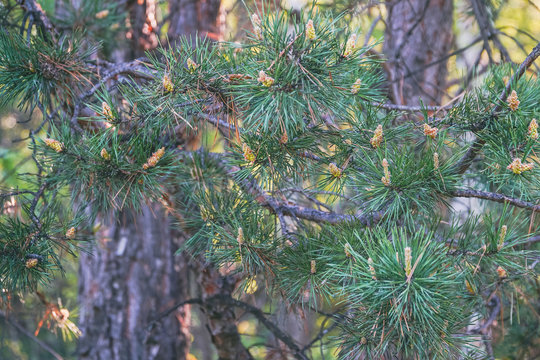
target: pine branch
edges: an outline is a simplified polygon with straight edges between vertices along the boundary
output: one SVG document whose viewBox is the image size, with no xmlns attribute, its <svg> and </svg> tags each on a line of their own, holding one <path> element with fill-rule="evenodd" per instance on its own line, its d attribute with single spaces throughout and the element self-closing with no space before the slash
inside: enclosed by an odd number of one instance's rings
<svg viewBox="0 0 540 360">
<path fill-rule="evenodd" d="M 84 93 L 80 95 L 76 102 L 70 122 L 73 128 L 81 133 L 82 129 L 78 123 L 78 119 L 80 112 L 83 108 L 86 101 L 108 81 L 121 74 L 130 74 L 143 79 L 150 80 L 154 78 L 151 75 L 147 74 L 145 70 L 140 65 L 145 59 L 137 59 L 130 62 L 124 63 L 113 64 L 111 69 L 90 89 Z"/>
<path fill-rule="evenodd" d="M 534 62 L 540 55 L 540 43 L 538 43 L 529 54 L 519 67 L 517 71 L 508 82 L 505 88 L 499 96 L 499 102 L 495 107 L 491 113 L 491 118 L 496 119 L 496 114 L 500 111 L 508 96 L 511 88 L 514 83 L 522 77 L 525 72 Z M 485 143 L 485 141 L 481 139 L 476 139 L 475 141 L 462 158 L 458 162 L 456 166 L 457 172 L 462 175 L 470 166 L 474 160 L 474 159 Z M 487 125 L 485 122 L 482 124 L 478 124 L 478 130 L 482 130 Z"/>
<path fill-rule="evenodd" d="M 48 18 L 42 8 L 40 4 L 39 4 L 34 0 L 19 0 L 18 2 L 22 9 L 28 14 L 32 17 L 36 19 L 33 20 L 40 25 L 52 36 L 56 35 L 56 31 L 50 20 Z M 29 34 L 31 31 L 31 27 L 29 27 L 28 32 Z M 24 26 L 24 21 L 22 25 Z"/>
<path fill-rule="evenodd" d="M 476 190 L 470 189 L 465 190 L 457 190 L 451 193 L 452 196 L 457 197 L 472 198 L 476 198 L 483 199 L 500 203 L 507 203 L 517 207 L 526 209 L 530 210 L 534 212 L 540 212 L 540 205 L 536 205 L 532 203 L 514 198 L 506 195 L 497 193 Z"/>
<path fill-rule="evenodd" d="M 384 212 L 380 211 L 373 214 L 365 214 L 353 215 L 333 213 L 323 211 L 288 203 L 283 203 L 268 195 L 262 190 L 253 178 L 246 178 L 239 181 L 238 182 L 242 189 L 249 194 L 262 206 L 270 210 L 277 215 L 281 214 L 319 223 L 333 224 L 337 224 L 349 222 L 358 222 L 363 225 L 368 227 L 372 226 L 382 219 Z M 222 169 L 231 179 L 236 180 L 236 173 L 241 170 L 239 167 L 231 165 L 225 160 L 224 154 L 212 153 L 207 153 L 213 160 L 217 162 Z"/>
</svg>

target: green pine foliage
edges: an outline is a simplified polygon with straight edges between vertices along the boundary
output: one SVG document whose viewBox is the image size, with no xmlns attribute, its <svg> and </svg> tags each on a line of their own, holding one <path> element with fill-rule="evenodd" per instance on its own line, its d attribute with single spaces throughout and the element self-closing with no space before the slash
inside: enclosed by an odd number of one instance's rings
<svg viewBox="0 0 540 360">
<path fill-rule="evenodd" d="M 265 283 L 267 292 L 289 304 L 309 308 L 331 308 L 340 313 L 337 357 L 345 359 L 397 356 L 404 358 L 479 358 L 479 332 L 468 331 L 491 314 L 485 309 L 495 295 L 504 306 L 517 297 L 516 283 L 534 290 L 535 269 L 528 266 L 538 258 L 537 252 L 528 250 L 527 241 L 535 235 L 529 210 L 499 204 L 489 207 L 482 203 L 482 215 L 458 211 L 455 191 L 468 188 L 499 193 L 519 200 L 533 202 L 540 198 L 540 143 L 530 129 L 533 118 L 540 119 L 540 82 L 528 74 L 510 84 L 520 100 L 517 109 L 499 98 L 507 78 L 516 73 L 513 66 L 496 67 L 452 109 L 433 118 L 425 108 L 420 118 L 384 108 L 385 80 L 378 60 L 368 55 L 372 45 L 364 47 L 355 42 L 356 30 L 348 27 L 343 16 L 333 17 L 313 10 L 300 14 L 298 22 L 291 26 L 287 12 L 252 17 L 253 28 L 244 43 L 212 43 L 207 40 L 183 39 L 175 46 L 162 48 L 112 86 L 106 82 L 95 92 L 84 95 L 83 87 L 95 78 L 89 58 L 95 50 L 67 37 L 54 43 L 33 35 L 29 44 L 23 37 L 0 31 L 0 95 L 3 102 L 16 101 L 22 108 L 39 104 L 53 113 L 42 139 L 35 139 L 34 155 L 41 169 L 37 187 L 55 194 L 47 199 L 55 205 L 69 197 L 74 214 L 66 214 L 43 200 L 39 191 L 19 198 L 25 209 L 20 218 L 3 217 L 0 222 L 1 280 L 8 292 L 28 291 L 47 281 L 60 266 L 58 251 L 63 248 L 73 249 L 77 241 L 64 235 L 73 226 L 91 236 L 93 220 L 98 213 L 138 207 L 147 201 L 161 201 L 177 220 L 175 225 L 192 236 L 179 251 L 202 258 L 222 268 Z M 484 143 L 482 154 L 464 175 L 455 168 L 470 146 L 470 131 Z M 186 139 L 212 127 L 221 131 L 214 140 L 224 151 L 213 153 L 209 147 L 192 148 Z M 73 104 L 82 99 L 93 115 L 80 115 L 77 127 L 71 119 Z M 506 168 L 516 159 L 532 166 L 521 171 Z M 28 266 L 28 260 L 36 258 L 38 265 Z M 90 35 L 99 36 L 99 23 Z M 96 12 L 91 5 L 84 12 Z"/>
</svg>

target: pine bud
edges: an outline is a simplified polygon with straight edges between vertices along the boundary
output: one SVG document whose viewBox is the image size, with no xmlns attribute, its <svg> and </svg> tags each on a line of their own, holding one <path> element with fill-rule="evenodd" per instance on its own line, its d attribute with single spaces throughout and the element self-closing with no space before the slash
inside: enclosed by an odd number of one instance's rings
<svg viewBox="0 0 540 360">
<path fill-rule="evenodd" d="M 505 269 L 500 266 L 498 266 L 497 270 L 496 270 L 500 279 L 503 279 L 507 277 L 507 273 Z"/>
<path fill-rule="evenodd" d="M 258 82 L 260 82 L 263 86 L 268 87 L 272 86 L 274 83 L 274 79 L 266 74 L 262 69 L 259 73 Z"/>
<path fill-rule="evenodd" d="M 247 279 L 244 289 L 244 290 L 246 294 L 251 294 L 255 293 L 258 289 L 258 285 L 255 277 L 254 276 Z"/>
<path fill-rule="evenodd" d="M 102 102 L 102 114 L 106 119 L 107 121 L 112 122 L 114 119 L 113 113 L 111 108 L 107 102 Z"/>
<path fill-rule="evenodd" d="M 425 135 L 430 137 L 433 139 L 435 139 L 437 135 L 438 129 L 437 127 L 431 127 L 430 125 L 426 124 L 424 124 L 424 133 Z"/>
<path fill-rule="evenodd" d="M 352 86 L 351 93 L 353 94 L 357 94 L 359 91 L 361 87 L 361 79 L 357 79 L 353 85 Z"/>
<path fill-rule="evenodd" d="M 475 293 L 475 292 L 472 286 L 468 280 L 465 280 L 465 283 L 466 287 L 470 294 L 474 295 Z"/>
<path fill-rule="evenodd" d="M 434 153 L 433 155 L 434 169 L 439 169 L 439 155 L 438 153 Z"/>
<path fill-rule="evenodd" d="M 373 136 L 370 141 L 371 145 L 375 148 L 378 148 L 382 142 L 383 140 L 383 129 L 382 125 L 379 124 L 376 129 Z"/>
<path fill-rule="evenodd" d="M 262 24 L 261 20 L 260 19 L 257 14 L 254 13 L 251 17 L 251 22 L 252 20 L 253 25 L 257 26 L 261 26 Z"/>
<path fill-rule="evenodd" d="M 349 57 L 355 49 L 357 36 L 356 34 L 352 34 L 347 41 L 345 48 L 344 57 Z"/>
<path fill-rule="evenodd" d="M 507 166 L 507 169 L 511 170 L 516 174 L 521 174 L 522 172 L 532 170 L 534 165 L 533 163 L 525 163 L 527 164 L 522 163 L 520 159 L 519 158 L 515 158 L 512 163 Z"/>
<path fill-rule="evenodd" d="M 375 270 L 373 266 L 373 262 L 372 258 L 368 258 L 368 267 L 373 280 L 377 280 L 376 274 Z"/>
<path fill-rule="evenodd" d="M 505 87 L 507 85 L 509 80 L 510 80 L 509 76 L 504 76 L 502 79 L 504 83 Z"/>
<path fill-rule="evenodd" d="M 288 136 L 286 131 L 284 131 L 279 141 L 282 144 L 286 144 L 288 141 Z"/>
<path fill-rule="evenodd" d="M 348 258 L 352 257 L 351 250 L 352 250 L 351 245 L 347 242 L 344 246 L 344 251 L 347 258 L 348 256 Z"/>
<path fill-rule="evenodd" d="M 307 22 L 306 27 L 306 37 L 311 40 L 313 40 L 316 38 L 316 34 L 313 22 L 311 19 Z"/>
<path fill-rule="evenodd" d="M 251 17 L 251 20 L 253 25 L 254 33 L 256 37 L 258 40 L 262 40 L 262 33 L 261 26 L 262 24 L 260 19 L 257 14 L 253 14 Z"/>
<path fill-rule="evenodd" d="M 342 170 L 334 163 L 330 163 L 329 166 L 329 170 L 332 176 L 336 178 L 340 178 L 342 175 Z"/>
<path fill-rule="evenodd" d="M 500 232 L 498 244 L 497 246 L 497 250 L 500 251 L 502 248 L 504 244 L 504 241 L 506 236 L 507 230 L 507 226 L 505 225 L 504 224 L 501 228 L 501 232 Z"/>
<path fill-rule="evenodd" d="M 315 260 L 311 260 L 310 264 L 311 268 L 310 270 L 311 274 L 315 274 L 316 272 L 316 262 Z"/>
<path fill-rule="evenodd" d="M 64 144 L 56 140 L 48 138 L 47 137 L 44 141 L 46 145 L 54 150 L 58 153 L 62 152 L 64 149 Z"/>
<path fill-rule="evenodd" d="M 38 259 L 36 258 L 29 258 L 28 260 L 27 258 L 25 265 L 27 269 L 30 269 L 34 267 L 38 264 Z"/>
<path fill-rule="evenodd" d="M 95 17 L 98 19 L 102 19 L 106 18 L 109 14 L 109 10 L 107 9 L 100 11 L 97 13 L 96 13 Z"/>
<path fill-rule="evenodd" d="M 381 178 L 382 183 L 386 186 L 389 186 L 391 183 L 391 175 L 389 171 L 389 164 L 386 158 L 384 158 L 382 162 L 383 169 L 384 173 L 384 177 Z"/>
<path fill-rule="evenodd" d="M 538 127 L 539 127 L 536 119 L 533 118 L 530 123 L 528 127 L 528 134 L 531 139 L 536 140 L 539 138 Z"/>
<path fill-rule="evenodd" d="M 509 107 L 512 111 L 516 111 L 517 110 L 520 103 L 517 93 L 515 90 L 512 90 L 511 94 L 509 95 L 507 99 L 507 103 Z"/>
<path fill-rule="evenodd" d="M 75 235 L 76 229 L 73 227 L 69 228 L 66 232 L 65 236 L 69 239 L 73 239 Z"/>
<path fill-rule="evenodd" d="M 106 160 L 110 160 L 111 158 L 110 154 L 109 154 L 105 148 L 102 148 L 102 149 L 100 153 L 101 157 Z"/>
<path fill-rule="evenodd" d="M 407 276 L 411 276 L 410 275 L 412 268 L 412 252 L 410 247 L 405 247 L 404 251 L 405 263 L 405 272 Z"/>
<path fill-rule="evenodd" d="M 162 84 L 166 92 L 173 92 L 174 88 L 174 84 L 172 82 L 170 78 L 167 74 L 164 74 Z"/>
<path fill-rule="evenodd" d="M 256 158 L 256 156 L 248 145 L 244 143 L 243 146 L 243 151 L 244 159 L 248 162 L 252 164 L 255 162 Z"/>
<path fill-rule="evenodd" d="M 244 242 L 244 235 L 242 227 L 240 227 L 239 226 L 238 231 L 237 241 L 238 243 L 240 247 Z"/>
<path fill-rule="evenodd" d="M 143 170 L 144 168 L 145 170 L 152 167 L 155 167 L 160 159 L 161 159 L 165 152 L 165 148 L 163 147 L 162 147 L 152 154 L 152 155 L 143 166 Z"/>
<path fill-rule="evenodd" d="M 189 59 L 188 57 L 187 62 L 188 69 L 190 73 L 194 73 L 196 70 L 198 66 L 190 57 Z"/>
</svg>

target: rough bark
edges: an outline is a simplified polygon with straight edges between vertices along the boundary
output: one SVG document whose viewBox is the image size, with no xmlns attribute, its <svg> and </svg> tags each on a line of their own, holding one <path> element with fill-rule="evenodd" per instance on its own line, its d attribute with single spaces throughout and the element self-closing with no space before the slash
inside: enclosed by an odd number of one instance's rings
<svg viewBox="0 0 540 360">
<path fill-rule="evenodd" d="M 387 0 L 387 12 L 384 51 L 385 55 L 388 59 L 387 68 L 390 84 L 390 96 L 396 104 L 413 105 L 420 105 L 420 97 L 426 106 L 430 104 L 436 105 L 440 103 L 445 92 L 447 72 L 447 61 L 442 59 L 448 54 L 452 44 L 453 0 Z"/>
<path fill-rule="evenodd" d="M 81 255 L 79 277 L 80 326 L 83 332 L 79 345 L 79 359 L 119 359 L 186 359 L 189 348 L 189 306 L 184 307 L 163 319 L 151 332 L 147 332 L 147 325 L 161 312 L 178 302 L 188 298 L 188 271 L 185 258 L 173 255 L 181 244 L 182 234 L 173 233 L 167 216 L 158 204 L 143 207 L 142 212 L 137 214 L 127 210 L 102 222 L 102 231 L 96 236 L 96 245 L 86 254 Z M 115 0 L 126 5 L 129 27 L 127 36 L 132 41 L 122 43 L 113 54 L 114 61 L 125 61 L 143 55 L 144 51 L 157 46 L 156 27 L 156 0 Z"/>
<path fill-rule="evenodd" d="M 197 34 L 200 36 L 207 36 L 212 39 L 217 40 L 219 31 L 217 23 L 221 2 L 221 0 L 169 0 L 170 25 L 168 34 L 171 39 L 175 39 L 181 35 L 193 36 Z"/>
<path fill-rule="evenodd" d="M 195 36 L 206 37 L 216 41 L 220 38 L 218 22 L 221 0 L 169 0 L 170 24 L 168 33 L 169 39 L 174 40 L 181 35 L 192 36 L 193 40 Z M 243 345 L 237 328 L 234 308 L 218 302 L 213 302 L 203 305 L 202 310 L 206 316 L 206 325 L 220 360 L 248 360 L 253 358 Z M 197 274 L 200 286 L 201 297 L 203 301 L 217 294 L 226 296 L 230 296 L 238 281 L 236 277 L 220 273 L 218 269 L 209 264 L 199 262 L 192 267 Z M 190 139 L 186 139 L 188 143 L 193 143 Z"/>
<path fill-rule="evenodd" d="M 202 310 L 205 314 L 207 319 L 207 326 L 211 336 L 212 341 L 216 348 L 220 360 L 252 360 L 253 358 L 247 349 L 243 346 L 237 329 L 235 309 L 228 304 L 215 301 L 209 302 L 204 301 L 216 295 L 221 295 L 225 297 L 230 297 L 238 282 L 238 277 L 223 275 L 212 265 L 199 263 L 197 267 L 199 284 L 201 285 L 201 297 L 204 303 Z"/>
<path fill-rule="evenodd" d="M 159 325 L 147 332 L 147 326 L 161 312 L 171 307 L 180 299 L 186 299 L 187 280 L 185 264 L 181 257 L 173 256 L 179 245 L 179 240 L 171 234 L 168 217 L 159 206 L 145 206 L 139 214 L 127 211 L 103 220 L 102 229 L 96 233 L 96 243 L 89 253 L 81 253 L 79 277 L 80 324 L 83 334 L 79 346 L 80 359 L 134 360 L 139 359 L 185 359 L 188 346 L 187 334 L 183 331 L 188 327 L 185 308 L 179 308 L 177 312 L 163 319 Z"/>
<path fill-rule="evenodd" d="M 156 16 L 157 4 L 157 0 L 129 0 L 127 4 L 128 6 L 129 17 L 128 18 L 130 27 L 128 32 L 126 35 L 131 41 L 131 57 L 134 58 L 140 57 L 144 55 L 145 51 L 153 49 L 158 46 L 158 37 L 156 33 L 158 26 Z"/>
</svg>

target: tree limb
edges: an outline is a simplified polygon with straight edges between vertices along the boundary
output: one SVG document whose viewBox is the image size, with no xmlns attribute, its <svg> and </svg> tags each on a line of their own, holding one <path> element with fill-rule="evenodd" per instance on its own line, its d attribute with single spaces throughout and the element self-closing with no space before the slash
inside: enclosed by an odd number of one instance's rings
<svg viewBox="0 0 540 360">
<path fill-rule="evenodd" d="M 283 203 L 268 195 L 259 186 L 253 178 L 236 179 L 236 174 L 241 168 L 231 165 L 226 162 L 224 154 L 212 153 L 205 154 L 211 157 L 229 177 L 236 180 L 245 192 L 253 196 L 255 200 L 262 206 L 277 214 L 281 214 L 319 223 L 336 224 L 348 222 L 359 222 L 365 226 L 372 226 L 383 218 L 384 212 L 380 211 L 372 214 L 359 214 L 357 215 L 332 213 L 305 207 L 302 207 L 295 204 L 287 203 Z"/>
<path fill-rule="evenodd" d="M 476 198 L 488 200 L 500 203 L 507 203 L 517 207 L 526 209 L 530 210 L 534 212 L 540 212 L 540 205 L 536 205 L 532 203 L 518 199 L 502 194 L 490 192 L 476 190 L 470 189 L 465 190 L 457 190 L 451 193 L 452 196 L 457 197 L 472 198 Z"/>
</svg>

